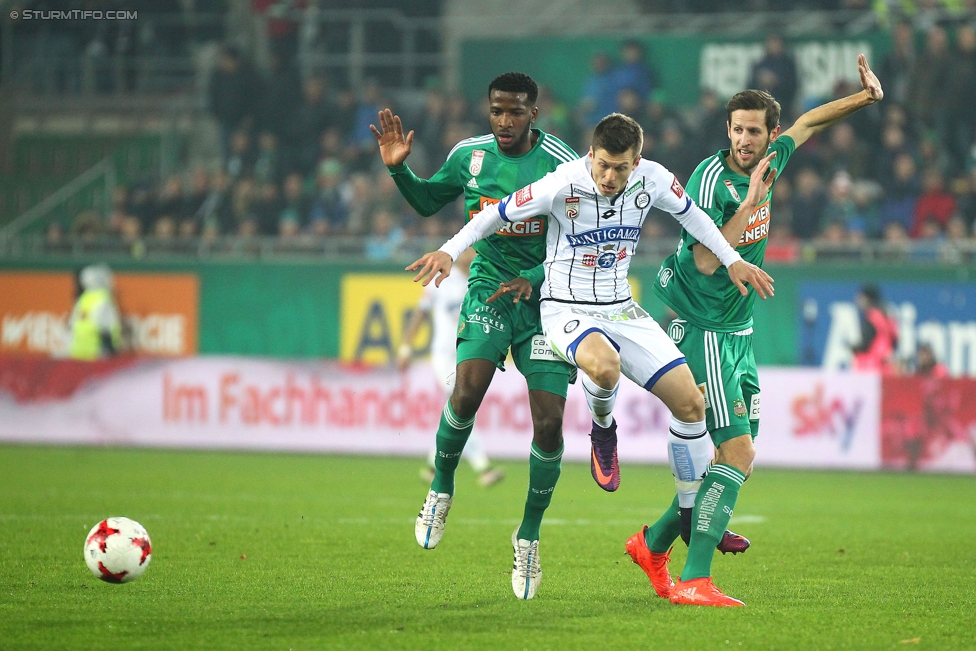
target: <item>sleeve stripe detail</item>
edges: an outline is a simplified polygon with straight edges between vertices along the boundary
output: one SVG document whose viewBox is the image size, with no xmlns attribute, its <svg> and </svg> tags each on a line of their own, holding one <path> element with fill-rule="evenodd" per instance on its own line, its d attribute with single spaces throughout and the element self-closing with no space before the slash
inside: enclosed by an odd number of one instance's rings
<svg viewBox="0 0 976 651">
<path fill-rule="evenodd" d="M 693 203 L 691 197 L 686 194 L 686 204 L 684 208 L 678 213 L 676 214 L 681 215 L 685 214 L 689 210 Z"/>
<path fill-rule="evenodd" d="M 542 145 L 547 145 L 565 153 L 565 155 L 570 157 L 571 161 L 579 157 L 579 156 L 567 146 L 554 138 L 547 136 L 546 137 Z"/>
<path fill-rule="evenodd" d="M 449 153 L 447 157 L 449 159 L 460 148 L 468 146 L 474 146 L 491 143 L 494 139 L 494 135 L 484 135 L 463 140 L 456 144 L 452 150 Z"/>
<path fill-rule="evenodd" d="M 699 190 L 699 204 L 704 208 L 709 208 L 713 207 L 713 198 L 714 188 L 722 169 L 722 164 L 716 156 L 711 163 L 706 168 L 702 176 L 701 184 Z"/>
<path fill-rule="evenodd" d="M 563 162 L 571 162 L 572 159 L 570 158 L 563 152 L 554 148 L 550 148 L 545 142 L 541 146 L 542 149 L 549 153 L 554 157 Z"/>
<path fill-rule="evenodd" d="M 498 203 L 498 208 L 500 217 L 506 222 L 510 224 L 510 220 L 507 217 L 506 212 L 508 203 L 511 196 L 511 194 Z"/>
</svg>

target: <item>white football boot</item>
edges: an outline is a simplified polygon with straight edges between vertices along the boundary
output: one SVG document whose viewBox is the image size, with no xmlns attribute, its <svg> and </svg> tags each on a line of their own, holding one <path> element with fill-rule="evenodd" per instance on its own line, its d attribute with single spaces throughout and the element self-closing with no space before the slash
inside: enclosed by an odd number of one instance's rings
<svg viewBox="0 0 976 651">
<path fill-rule="evenodd" d="M 415 529 L 415 534 L 418 544 L 426 549 L 433 549 L 440 541 L 443 535 L 445 527 L 445 521 L 452 504 L 452 497 L 446 493 L 440 493 L 430 490 L 426 498 L 422 508 L 416 520 Z"/>
<path fill-rule="evenodd" d="M 513 532 L 512 541 L 514 553 L 514 561 L 512 575 L 512 585 L 515 596 L 520 599 L 526 600 L 534 598 L 541 581 L 542 574 L 538 552 L 539 541 L 530 541 L 517 538 L 518 528 Z"/>
</svg>

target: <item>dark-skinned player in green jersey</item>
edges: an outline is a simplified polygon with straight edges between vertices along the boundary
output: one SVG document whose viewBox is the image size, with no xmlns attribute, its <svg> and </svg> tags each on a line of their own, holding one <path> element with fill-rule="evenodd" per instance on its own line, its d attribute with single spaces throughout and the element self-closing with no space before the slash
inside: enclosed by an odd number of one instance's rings
<svg viewBox="0 0 976 651">
<path fill-rule="evenodd" d="M 567 388 L 575 369 L 555 356 L 544 339 L 539 313 L 538 288 L 544 277 L 541 264 L 545 257 L 547 214 L 516 225 L 510 225 L 478 243 L 458 326 L 456 379 L 453 391 L 444 409 L 436 437 L 435 475 L 415 525 L 417 543 L 430 550 L 440 542 L 455 491 L 454 474 L 478 409 L 497 369 L 502 369 L 509 350 L 528 387 L 533 433 L 529 462 L 529 487 L 521 524 L 512 535 L 514 566 L 512 576 L 513 591 L 519 599 L 532 599 L 542 578 L 538 550 L 541 522 L 559 476 L 563 449 L 562 424 Z M 503 74 L 491 82 L 488 93 L 490 134 L 460 141 L 430 180 L 419 179 L 405 164 L 413 141 L 413 131 L 405 134 L 400 118 L 387 109 L 379 113 L 380 128 L 372 127 L 383 160 L 404 197 L 419 214 L 429 217 L 464 193 L 467 220 L 485 207 L 538 180 L 561 164 L 579 157 L 561 140 L 532 127 L 537 115 L 538 86 L 529 76 L 516 72 Z M 504 293 L 512 299 L 495 300 Z M 500 286 L 517 278 L 513 285 Z"/>
<path fill-rule="evenodd" d="M 627 553 L 647 574 L 657 594 L 679 604 L 718 606 L 742 606 L 743 602 L 723 594 L 711 580 L 711 561 L 735 507 L 739 489 L 752 470 L 760 413 L 760 391 L 752 343 L 754 290 L 743 297 L 713 254 L 686 232 L 682 232 L 677 251 L 663 262 L 653 291 L 681 317 L 670 325 L 669 334 L 684 355 L 706 400 L 706 424 L 711 440 L 683 440 L 669 436 L 669 453 L 685 463 L 672 464 L 678 494 L 665 514 L 651 527 L 644 527 L 626 542 Z M 774 178 L 783 171 L 795 149 L 819 132 L 883 98 L 881 84 L 861 54 L 857 61 L 863 91 L 816 108 L 800 116 L 791 128 L 780 134 L 780 105 L 765 91 L 747 90 L 734 95 L 727 105 L 729 148 L 701 162 L 687 184 L 687 192 L 714 221 L 744 260 L 762 267 L 771 218 L 771 202 Z M 689 545 L 688 556 L 679 580 L 673 584 L 667 566 L 671 545 L 681 534 Z M 704 476 L 681 476 L 681 468 L 706 465 L 715 444 L 717 457 Z"/>
</svg>

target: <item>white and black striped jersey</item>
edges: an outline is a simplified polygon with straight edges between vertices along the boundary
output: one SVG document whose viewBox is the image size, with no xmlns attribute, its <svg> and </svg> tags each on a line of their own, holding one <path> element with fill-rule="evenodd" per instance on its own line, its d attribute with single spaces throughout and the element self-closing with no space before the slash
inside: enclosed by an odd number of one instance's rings
<svg viewBox="0 0 976 651">
<path fill-rule="evenodd" d="M 539 215 L 549 214 L 544 282 L 541 289 L 541 299 L 570 303 L 607 304 L 623 302 L 632 299 L 627 270 L 639 240 L 642 227 L 650 209 L 654 207 L 672 214 L 684 228 L 708 248 L 727 266 L 741 259 L 708 216 L 694 204 L 672 173 L 656 162 L 641 159 L 631 174 L 624 190 L 613 197 L 604 197 L 599 193 L 591 175 L 591 162 L 589 156 L 560 165 L 541 179 L 504 198 L 499 204 L 486 207 L 441 249 L 455 258 L 464 249 L 508 223 L 520 222 Z"/>
</svg>

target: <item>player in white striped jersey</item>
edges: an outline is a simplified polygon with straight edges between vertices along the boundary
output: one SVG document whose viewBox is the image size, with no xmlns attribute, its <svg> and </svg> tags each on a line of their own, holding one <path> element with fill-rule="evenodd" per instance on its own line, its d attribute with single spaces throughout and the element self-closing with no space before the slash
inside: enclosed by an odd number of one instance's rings
<svg viewBox="0 0 976 651">
<path fill-rule="evenodd" d="M 433 369 L 438 383 L 449 397 L 455 386 L 457 359 L 457 330 L 462 303 L 468 290 L 468 277 L 471 263 L 476 255 L 474 249 L 467 249 L 458 258 L 455 264 L 459 273 L 453 274 L 437 287 L 427 286 L 404 331 L 403 340 L 397 356 L 397 367 L 402 372 L 407 370 L 414 353 L 413 345 L 426 316 L 430 316 L 432 328 L 430 350 Z M 478 482 L 486 488 L 504 479 L 504 470 L 492 466 L 477 431 L 473 430 L 464 446 L 462 456 L 466 458 L 479 477 Z M 421 472 L 421 478 L 429 485 L 434 478 L 436 448 L 431 448 L 427 461 L 427 465 Z"/>
<path fill-rule="evenodd" d="M 408 268 L 421 270 L 414 279 L 438 283 L 449 273 L 454 259 L 471 244 L 505 225 L 549 213 L 545 278 L 541 291 L 542 327 L 554 352 L 584 371 L 583 386 L 594 422 L 591 434 L 591 472 L 599 485 L 610 492 L 617 489 L 620 480 L 616 446 L 616 424 L 611 415 L 621 372 L 660 398 L 672 412 L 671 429 L 681 435 L 700 435 L 705 431 L 704 401 L 680 352 L 663 330 L 632 298 L 627 273 L 648 209 L 653 206 L 669 212 L 720 260 L 742 293 L 750 283 L 762 298 L 772 294 L 771 278 L 759 268 L 742 260 L 711 220 L 686 194 L 674 176 L 659 164 L 639 159 L 644 135 L 636 120 L 616 113 L 599 122 L 588 157 L 561 165 L 548 175 L 482 211 L 437 252 L 429 253 Z"/>
</svg>

